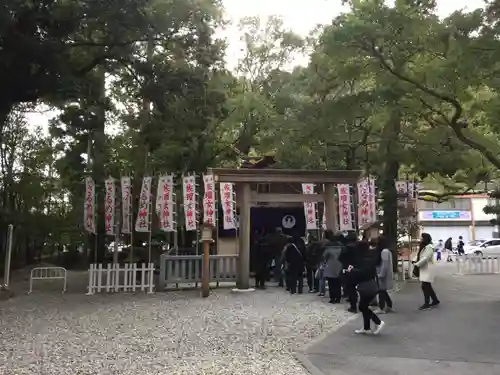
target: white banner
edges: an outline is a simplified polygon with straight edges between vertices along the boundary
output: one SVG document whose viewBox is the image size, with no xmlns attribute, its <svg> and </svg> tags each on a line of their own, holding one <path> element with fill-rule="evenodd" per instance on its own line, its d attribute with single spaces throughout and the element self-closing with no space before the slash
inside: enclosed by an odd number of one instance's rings
<svg viewBox="0 0 500 375">
<path fill-rule="evenodd" d="M 131 188 L 131 177 L 121 177 L 121 186 L 122 208 L 122 222 L 121 229 L 122 233 L 127 234 L 131 234 L 131 218 L 132 206 L 131 201 L 132 203 Z"/>
<path fill-rule="evenodd" d="M 317 220 L 316 207 L 316 203 L 312 202 L 304 202 L 304 210 L 306 222 L 306 230 L 317 230 Z M 302 188 L 303 194 L 314 194 L 314 184 L 302 184 Z"/>
<path fill-rule="evenodd" d="M 185 223 L 186 231 L 194 231 L 197 229 L 196 210 L 196 187 L 195 176 L 187 176 L 183 178 L 184 211 L 185 217 Z"/>
<path fill-rule="evenodd" d="M 174 208 L 173 189 L 173 175 L 166 175 L 159 178 L 158 188 L 161 189 L 159 196 L 160 196 L 160 216 L 159 214 L 160 222 L 160 229 L 166 232 L 171 232 L 176 230 L 173 215 Z M 158 207 L 158 201 L 157 204 Z"/>
<path fill-rule="evenodd" d="M 115 217 L 116 199 L 115 182 L 114 178 L 111 177 L 105 180 L 105 200 L 104 204 L 105 216 L 105 231 L 106 235 L 114 235 L 115 231 Z"/>
<path fill-rule="evenodd" d="M 235 207 L 233 193 L 234 189 L 232 183 L 220 183 L 220 192 L 222 205 L 223 215 L 224 220 L 223 221 L 223 226 L 224 230 L 236 229 L 235 216 Z"/>
<path fill-rule="evenodd" d="M 369 185 L 368 179 L 362 179 L 357 183 L 358 201 L 358 227 L 361 228 L 366 226 L 370 221 Z"/>
<path fill-rule="evenodd" d="M 215 196 L 214 178 L 213 175 L 203 175 L 204 187 L 203 212 L 203 222 L 211 225 L 215 227 L 216 221 Z"/>
<path fill-rule="evenodd" d="M 376 198 L 376 188 L 375 179 L 373 178 L 369 178 L 369 223 L 373 223 L 377 222 L 377 217 Z"/>
<path fill-rule="evenodd" d="M 96 234 L 95 208 L 95 183 L 91 177 L 85 177 L 85 189 L 84 212 L 84 229 L 88 232 Z"/>
<path fill-rule="evenodd" d="M 340 184 L 336 186 L 338 190 L 339 210 L 339 227 L 340 231 L 354 230 L 354 224 L 352 218 L 351 202 L 350 187 L 348 184 Z"/>
<path fill-rule="evenodd" d="M 138 213 L 135 225 L 135 231 L 140 232 L 150 232 L 150 220 L 151 198 L 151 193 L 152 177 L 144 177 L 142 183 L 141 189 L 141 193 L 139 199 L 138 209 Z"/>
<path fill-rule="evenodd" d="M 325 230 L 327 229 L 326 220 L 326 202 L 324 205 L 322 221 L 322 229 Z"/>
<path fill-rule="evenodd" d="M 163 189 L 165 181 L 165 176 L 160 176 L 158 180 L 157 190 L 156 195 L 155 211 L 158 217 L 161 219 L 161 207 L 162 203 Z"/>
</svg>

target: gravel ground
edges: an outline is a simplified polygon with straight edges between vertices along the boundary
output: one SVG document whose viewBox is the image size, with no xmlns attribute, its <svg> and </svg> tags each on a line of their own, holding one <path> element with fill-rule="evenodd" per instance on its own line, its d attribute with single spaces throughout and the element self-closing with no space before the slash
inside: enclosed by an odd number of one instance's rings
<svg viewBox="0 0 500 375">
<path fill-rule="evenodd" d="M 215 290 L 208 299 L 201 299 L 198 291 L 160 293 L 150 296 L 142 294 L 117 294 L 86 296 L 82 294 L 59 295 L 55 293 L 25 295 L 0 303 L 0 375 L 53 375 L 106 374 L 134 375 L 139 374 L 200 375 L 204 374 L 231 375 L 245 374 L 304 375 L 308 373 L 292 358 L 292 352 L 319 335 L 345 322 L 351 315 L 345 311 L 345 306 L 330 305 L 315 295 L 306 294 L 292 296 L 272 286 L 264 292 L 234 294 L 227 290 Z"/>
</svg>

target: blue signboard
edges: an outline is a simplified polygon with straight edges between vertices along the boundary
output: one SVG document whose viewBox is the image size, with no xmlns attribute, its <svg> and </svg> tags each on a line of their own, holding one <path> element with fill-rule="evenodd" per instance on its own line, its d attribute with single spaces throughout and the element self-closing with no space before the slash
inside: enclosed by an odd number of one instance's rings
<svg viewBox="0 0 500 375">
<path fill-rule="evenodd" d="M 420 211 L 420 219 L 423 220 L 471 220 L 471 213 L 468 211 Z"/>
</svg>

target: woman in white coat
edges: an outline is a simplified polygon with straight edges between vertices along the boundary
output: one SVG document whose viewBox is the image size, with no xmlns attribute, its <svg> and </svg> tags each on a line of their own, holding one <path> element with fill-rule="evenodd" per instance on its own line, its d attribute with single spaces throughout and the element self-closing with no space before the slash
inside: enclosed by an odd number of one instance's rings
<svg viewBox="0 0 500 375">
<path fill-rule="evenodd" d="M 424 305 L 420 306 L 420 310 L 426 310 L 438 306 L 440 302 L 432 286 L 435 277 L 434 272 L 434 248 L 432 245 L 432 237 L 427 233 L 422 233 L 419 251 L 415 262 L 414 263 L 414 268 L 413 272 L 415 276 L 419 278 L 424 296 Z"/>
</svg>

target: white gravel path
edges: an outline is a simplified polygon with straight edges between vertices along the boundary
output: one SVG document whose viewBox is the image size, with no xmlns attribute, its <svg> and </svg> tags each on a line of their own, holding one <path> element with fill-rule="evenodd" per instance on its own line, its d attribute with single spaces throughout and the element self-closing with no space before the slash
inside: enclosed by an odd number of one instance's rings
<svg viewBox="0 0 500 375">
<path fill-rule="evenodd" d="M 308 373 L 292 357 L 292 352 L 312 339 L 346 321 L 351 315 L 345 311 L 345 306 L 330 305 L 315 295 L 306 294 L 292 296 L 280 289 L 271 287 L 267 290 L 253 293 L 235 294 L 227 290 L 215 290 L 208 299 L 201 299 L 198 292 L 178 292 L 160 293 L 150 296 L 139 294 L 96 295 L 92 296 L 78 295 L 37 294 L 17 297 L 7 302 L 0 302 L 0 375 L 55 375 L 106 374 L 135 375 L 141 374 L 198 375 L 206 374 L 229 375 L 259 375 L 270 374 L 303 375 Z"/>
</svg>

